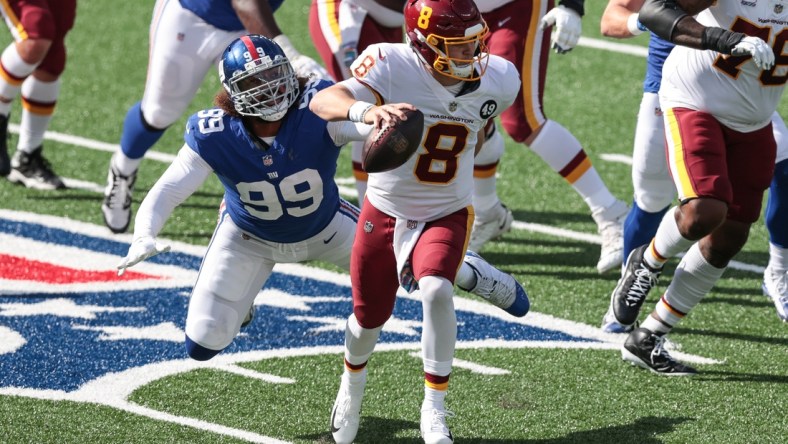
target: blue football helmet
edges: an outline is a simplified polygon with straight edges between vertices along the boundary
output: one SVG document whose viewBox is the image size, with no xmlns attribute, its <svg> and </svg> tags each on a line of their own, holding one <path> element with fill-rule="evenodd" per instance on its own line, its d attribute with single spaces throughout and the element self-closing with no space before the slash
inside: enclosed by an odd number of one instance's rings
<svg viewBox="0 0 788 444">
<path fill-rule="evenodd" d="M 219 74 L 220 80 L 231 98 L 235 108 L 241 115 L 258 117 L 266 121 L 277 121 L 283 118 L 289 108 L 295 101 L 299 93 L 299 83 L 291 64 L 278 44 L 261 35 L 247 35 L 236 40 L 225 49 L 219 64 Z"/>
</svg>

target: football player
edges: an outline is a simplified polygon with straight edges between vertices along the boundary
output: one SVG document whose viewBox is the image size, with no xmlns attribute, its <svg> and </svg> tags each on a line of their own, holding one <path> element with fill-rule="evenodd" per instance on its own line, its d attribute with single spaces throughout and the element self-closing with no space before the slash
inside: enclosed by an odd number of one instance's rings
<svg viewBox="0 0 788 444">
<path fill-rule="evenodd" d="M 402 11 L 406 0 L 313 0 L 310 8 L 309 30 L 317 50 L 332 77 L 338 82 L 352 77 L 348 68 L 361 51 L 371 44 L 380 43 L 402 43 L 404 36 L 403 31 L 404 17 Z M 363 142 L 358 141 L 351 144 L 352 166 L 359 202 L 363 202 L 366 191 L 368 177 L 362 166 L 362 154 Z"/>
<path fill-rule="evenodd" d="M 581 17 L 584 13 L 584 0 L 560 0 L 558 6 L 553 7 L 553 0 L 476 0 L 477 4 L 490 29 L 489 46 L 490 53 L 501 56 L 514 64 L 520 72 L 522 83 L 513 104 L 501 114 L 501 125 L 514 141 L 525 144 L 566 180 L 588 205 L 602 239 L 597 269 L 600 274 L 620 266 L 622 259 L 622 223 L 628 211 L 627 205 L 608 190 L 579 141 L 561 124 L 544 116 L 542 99 L 546 82 L 547 64 L 551 46 L 558 53 L 568 52 L 577 44 L 581 29 Z M 504 142 L 491 120 L 485 131 L 487 136 L 484 146 L 475 160 L 474 206 L 477 214 L 470 243 L 471 250 L 479 251 L 486 242 L 508 231 L 513 221 L 513 214 L 499 199 L 496 192 L 496 174 L 498 163 L 504 151 Z M 549 27 L 554 28 L 551 40 Z"/>
<path fill-rule="evenodd" d="M 356 207 L 340 198 L 334 178 L 340 145 L 365 137 L 371 126 L 349 122 L 326 123 L 308 109 L 309 101 L 319 91 L 330 85 L 330 81 L 297 77 L 282 48 L 265 36 L 249 35 L 236 40 L 225 51 L 219 64 L 219 75 L 224 88 L 216 97 L 216 108 L 199 111 L 188 119 L 184 145 L 175 160 L 146 196 L 135 219 L 134 239 L 127 255 L 118 266 L 120 272 L 145 259 L 170 249 L 155 240 L 173 210 L 199 188 L 213 171 L 225 188 L 218 224 L 203 261 L 200 274 L 191 295 L 186 326 L 186 346 L 189 356 L 198 360 L 210 359 L 229 345 L 243 324 L 252 321 L 254 299 L 271 274 L 275 264 L 322 260 L 348 270 L 358 211 Z M 472 276 L 470 288 L 480 296 L 489 296 L 489 287 L 510 285 L 511 294 L 499 292 L 491 302 L 515 314 L 513 279 L 478 258 L 471 258 L 460 267 Z"/>
<path fill-rule="evenodd" d="M 186 327 L 186 346 L 189 356 L 198 360 L 210 359 L 229 345 L 250 313 L 255 298 L 277 264 L 321 259 L 348 270 L 350 249 L 353 240 L 358 209 L 340 198 L 334 179 L 339 149 L 354 133 L 358 139 L 367 129 L 362 126 L 327 124 L 308 109 L 309 98 L 331 83 L 326 80 L 298 78 L 282 48 L 274 41 L 259 35 L 248 35 L 236 40 L 225 50 L 219 64 L 219 75 L 224 88 L 215 99 L 217 107 L 200 111 L 189 118 L 184 136 L 185 142 L 174 161 L 146 195 L 135 218 L 134 238 L 127 255 L 118 266 L 120 271 L 169 248 L 157 242 L 156 237 L 173 210 L 200 187 L 213 171 L 225 188 L 218 224 L 206 253 L 190 299 Z"/>
<path fill-rule="evenodd" d="M 674 45 L 656 35 L 650 35 L 646 74 L 634 141 L 632 175 L 634 194 L 632 208 L 624 224 L 624 257 L 628 258 L 632 250 L 650 241 L 676 193 L 668 168 L 664 150 L 665 141 L 662 114 L 658 96 L 662 75 L 662 67 L 665 59 Z M 772 115 L 772 124 L 777 145 L 775 173 L 771 184 L 766 213 L 766 224 L 770 237 L 770 256 L 762 285 L 764 293 L 772 299 L 782 320 L 788 321 L 788 194 L 784 191 L 788 189 L 788 132 L 778 113 Z M 638 20 L 638 13 L 645 0 L 610 0 L 602 17 L 601 32 L 608 37 L 626 38 L 641 34 L 646 30 Z M 602 322 L 602 329 L 609 332 L 627 332 L 634 328 L 634 319 L 622 319 L 627 325 L 622 324 L 616 319 L 612 303 Z"/>
<path fill-rule="evenodd" d="M 65 36 L 73 27 L 76 14 L 76 0 L 9 0 L 2 3 L 0 11 L 14 39 L 5 49 L 0 57 L 0 176 L 7 176 L 9 181 L 21 184 L 29 188 L 48 190 L 65 188 L 63 181 L 52 169 L 50 164 L 43 156 L 43 138 L 52 118 L 60 91 L 60 77 L 65 68 L 66 58 Z M 17 147 L 13 158 L 9 159 L 7 143 L 9 116 L 14 101 L 21 93 L 22 101 L 22 114 Z"/>
<path fill-rule="evenodd" d="M 246 32 L 263 35 L 272 39 L 280 45 L 298 73 L 305 77 L 312 73 L 327 77 L 325 70 L 315 61 L 297 51 L 276 24 L 273 13 L 285 0 L 217 0 L 183 0 L 177 1 L 157 0 L 150 29 L 150 50 L 148 75 L 142 100 L 128 110 L 123 126 L 119 149 L 113 154 L 108 170 L 108 177 L 101 208 L 105 223 L 110 230 L 116 233 L 125 232 L 130 224 L 132 195 L 138 168 L 145 154 L 174 122 L 180 118 L 201 85 L 207 72 L 217 61 L 228 44 Z"/>
<path fill-rule="evenodd" d="M 668 166 L 678 193 L 680 203 L 667 211 L 650 243 L 634 249 L 612 298 L 614 311 L 635 319 L 642 303 L 668 259 L 686 250 L 666 291 L 645 321 L 628 335 L 622 349 L 622 359 L 661 375 L 694 375 L 696 370 L 673 359 L 664 348 L 664 338 L 708 293 L 723 273 L 731 259 L 746 242 L 751 224 L 759 218 L 763 193 L 772 180 L 776 154 L 776 143 L 771 121 L 784 90 L 786 77 L 776 70 L 775 51 L 780 54 L 784 45 L 785 12 L 781 2 L 742 3 L 736 0 L 700 0 L 692 4 L 707 7 L 694 18 L 674 2 L 667 0 L 646 0 L 638 18 L 647 29 L 676 44 L 665 61 L 659 93 L 666 135 Z"/>
<path fill-rule="evenodd" d="M 425 391 L 421 407 L 420 432 L 426 444 L 454 442 L 445 420 L 452 415 L 444 403 L 450 377 L 457 332 L 457 325 L 452 296 L 454 283 L 463 288 L 473 288 L 475 275 L 461 263 L 487 267 L 474 252 L 466 252 L 473 220 L 473 157 L 482 140 L 484 125 L 512 103 L 520 84 L 516 68 L 503 58 L 488 54 L 484 42 L 489 30 L 473 0 L 408 0 L 404 9 L 407 44 L 382 43 L 368 46 L 350 67 L 353 77 L 319 92 L 309 105 L 318 115 L 330 121 L 356 121 L 380 126 L 404 117 L 403 109 L 419 108 L 425 117 L 421 146 L 406 163 L 390 171 L 370 174 L 350 262 L 354 309 L 347 322 L 343 374 L 331 417 L 331 431 L 337 443 L 351 443 L 357 434 L 369 358 L 383 326 L 392 314 L 399 285 L 407 291 L 419 290 L 423 308 L 422 351 Z M 489 288 L 489 297 L 505 299 L 510 311 L 524 316 L 530 306 L 522 286 L 508 275 Z"/>
</svg>

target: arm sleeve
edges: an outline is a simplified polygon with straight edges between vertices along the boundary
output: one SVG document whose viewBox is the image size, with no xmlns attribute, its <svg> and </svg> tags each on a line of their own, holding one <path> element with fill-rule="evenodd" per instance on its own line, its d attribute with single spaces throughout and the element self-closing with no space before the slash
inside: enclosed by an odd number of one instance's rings
<svg viewBox="0 0 788 444">
<path fill-rule="evenodd" d="M 327 129 L 329 135 L 336 145 L 341 146 L 351 141 L 358 141 L 366 139 L 373 126 L 372 125 L 348 121 L 338 121 L 334 122 L 328 122 Z"/>
<path fill-rule="evenodd" d="M 185 144 L 179 152 L 176 158 L 154 185 L 144 199 L 138 210 L 135 220 L 134 239 L 146 236 L 156 237 L 175 208 L 184 201 L 200 187 L 211 173 L 212 169 L 202 158 Z"/>
<path fill-rule="evenodd" d="M 665 40 L 673 42 L 673 35 L 677 24 L 680 20 L 689 15 L 673 0 L 646 0 L 639 13 L 639 21 L 649 30 Z"/>
<path fill-rule="evenodd" d="M 584 14 L 584 0 L 560 0 L 559 4 L 570 9 L 575 10 L 581 18 Z"/>
</svg>

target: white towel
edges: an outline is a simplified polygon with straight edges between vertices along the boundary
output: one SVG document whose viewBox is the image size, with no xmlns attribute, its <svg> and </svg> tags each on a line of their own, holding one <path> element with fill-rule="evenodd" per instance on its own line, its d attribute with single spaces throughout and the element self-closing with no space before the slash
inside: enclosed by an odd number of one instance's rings
<svg viewBox="0 0 788 444">
<path fill-rule="evenodd" d="M 395 225 L 393 237 L 393 246 L 397 263 L 397 268 L 400 284 L 409 294 L 418 289 L 418 283 L 413 274 L 410 259 L 413 249 L 425 226 L 425 222 L 421 222 L 397 218 Z"/>
<path fill-rule="evenodd" d="M 367 10 L 359 6 L 352 0 L 345 0 L 340 3 L 338 18 L 338 22 L 340 33 L 340 46 L 334 55 L 336 60 L 339 61 L 343 72 L 344 78 L 351 78 L 349 66 L 358 57 L 358 43 L 360 36 L 361 30 L 364 20 L 367 15 Z"/>
</svg>

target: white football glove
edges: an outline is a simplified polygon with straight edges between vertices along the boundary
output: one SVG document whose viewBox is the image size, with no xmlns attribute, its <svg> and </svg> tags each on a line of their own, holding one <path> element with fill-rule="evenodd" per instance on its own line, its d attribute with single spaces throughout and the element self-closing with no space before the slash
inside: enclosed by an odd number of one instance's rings
<svg viewBox="0 0 788 444">
<path fill-rule="evenodd" d="M 286 35 L 281 34 L 271 39 L 280 46 L 291 64 L 297 75 L 309 78 L 312 74 L 321 79 L 331 80 L 332 79 L 328 71 L 313 59 L 300 53 L 292 44 Z"/>
<path fill-rule="evenodd" d="M 309 77 L 313 75 L 320 79 L 328 80 L 332 79 L 327 70 L 313 59 L 307 56 L 299 54 L 298 56 L 289 59 L 291 64 L 299 77 Z"/>
<path fill-rule="evenodd" d="M 554 29 L 551 37 L 552 47 L 556 53 L 562 54 L 568 52 L 576 46 L 579 40 L 582 28 L 580 15 L 575 11 L 562 5 L 558 5 L 552 9 L 540 20 L 539 29 L 542 30 L 554 26 Z"/>
<path fill-rule="evenodd" d="M 170 251 L 171 247 L 168 245 L 164 245 L 157 242 L 155 238 L 148 236 L 144 236 L 133 241 L 125 258 L 124 257 L 117 266 L 118 272 L 118 276 L 122 276 L 126 269 L 142 261 L 158 254 Z"/>
<path fill-rule="evenodd" d="M 731 53 L 734 56 L 751 55 L 753 60 L 757 67 L 763 70 L 769 70 L 774 66 L 775 56 L 771 47 L 763 40 L 761 38 L 749 36 L 745 36 L 739 43 L 734 46 Z"/>
</svg>

